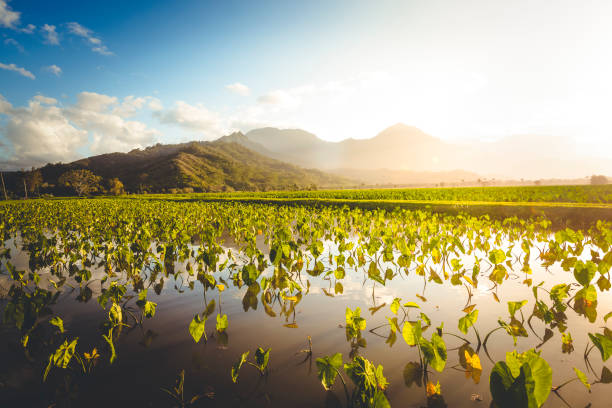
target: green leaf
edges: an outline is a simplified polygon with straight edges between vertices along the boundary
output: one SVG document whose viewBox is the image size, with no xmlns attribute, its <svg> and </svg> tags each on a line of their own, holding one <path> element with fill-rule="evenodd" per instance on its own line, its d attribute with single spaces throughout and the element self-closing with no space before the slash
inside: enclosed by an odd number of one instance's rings
<svg viewBox="0 0 612 408">
<path fill-rule="evenodd" d="M 203 314 L 203 318 L 205 318 L 209 317 L 213 313 L 215 309 L 216 303 L 214 299 L 212 299 L 208 304 Z"/>
<path fill-rule="evenodd" d="M 353 312 L 348 306 L 345 313 L 346 323 L 347 325 L 356 330 L 366 330 L 366 320 L 360 317 L 360 309 L 358 306 Z"/>
<path fill-rule="evenodd" d="M 421 337 L 421 320 L 413 322 L 406 321 L 402 329 L 402 336 L 408 345 L 413 346 L 419 344 Z"/>
<path fill-rule="evenodd" d="M 529 301 L 525 300 L 521 300 L 523 301 L 509 301 L 508 304 L 508 310 L 511 316 L 514 316 L 516 312 L 517 311 L 523 307 Z"/>
<path fill-rule="evenodd" d="M 465 334 L 467 334 L 469 328 L 474 325 L 477 320 L 478 315 L 479 311 L 478 310 L 474 310 L 471 312 L 466 314 L 466 315 L 459 319 L 458 326 L 459 330 Z"/>
<path fill-rule="evenodd" d="M 526 371 L 530 371 L 528 363 L 521 367 L 519 376 L 515 378 L 507 364 L 500 360 L 493 368 L 490 375 L 490 391 L 495 405 L 500 408 L 538 408 L 535 401 L 533 394 L 534 385 L 533 381 L 526 382 L 526 376 L 531 377 L 530 372 L 526 375 Z"/>
<path fill-rule="evenodd" d="M 145 301 L 143 309 L 143 313 L 145 317 L 150 318 L 154 317 L 156 310 L 157 303 L 150 301 Z"/>
<path fill-rule="evenodd" d="M 506 353 L 506 361 L 512 373 L 513 377 L 518 378 L 523 370 L 525 373 L 525 380 L 527 384 L 534 383 L 533 390 L 529 389 L 526 390 L 530 399 L 532 393 L 536 403 L 536 407 L 541 407 L 548 397 L 551 390 L 552 382 L 552 370 L 547 362 L 535 350 L 531 349 L 523 353 L 518 353 L 515 351 Z M 529 370 L 524 370 L 522 366 L 529 365 Z"/>
<path fill-rule="evenodd" d="M 368 277 L 373 280 L 385 286 L 385 282 L 381 276 L 380 271 L 377 266 L 375 262 L 370 262 L 368 269 Z"/>
<path fill-rule="evenodd" d="M 400 331 L 397 319 L 397 317 L 389 318 L 388 316 L 387 319 L 390 325 L 391 330 L 393 333 L 398 332 Z"/>
<path fill-rule="evenodd" d="M 393 314 L 397 314 L 398 311 L 400 306 L 400 298 L 395 298 L 390 306 L 390 308 Z"/>
<path fill-rule="evenodd" d="M 608 322 L 607 321 L 611 316 L 612 318 L 612 311 L 608 313 L 604 316 L 604 322 Z"/>
<path fill-rule="evenodd" d="M 50 354 L 48 359 L 48 363 L 43 374 L 43 382 L 45 382 L 48 375 L 53 365 L 53 354 Z"/>
<path fill-rule="evenodd" d="M 574 367 L 574 370 L 577 376 L 577 377 L 589 391 L 590 393 L 591 388 L 591 384 L 589 383 L 587 378 L 585 374 L 580 370 L 579 369 Z"/>
<path fill-rule="evenodd" d="M 406 364 L 406 365 L 403 371 L 404 382 L 407 387 L 410 387 L 413 383 L 420 387 L 422 386 L 422 382 L 423 372 L 422 366 L 417 362 L 410 362 Z"/>
<path fill-rule="evenodd" d="M 502 284 L 504 280 L 508 275 L 508 273 L 504 265 L 498 264 L 497 266 L 496 264 L 494 269 L 489 276 L 489 279 L 493 282 L 497 283 L 498 284 Z"/>
<path fill-rule="evenodd" d="M 386 396 L 383 391 L 382 391 L 378 389 L 374 392 L 374 394 L 372 398 L 372 405 L 370 405 L 374 408 L 391 408 L 391 406 Z"/>
<path fill-rule="evenodd" d="M 113 302 L 113 303 L 109 311 L 109 319 L 114 326 L 119 325 L 122 321 L 122 312 L 121 308 L 118 304 Z"/>
<path fill-rule="evenodd" d="M 78 337 L 69 343 L 65 340 L 63 344 L 57 349 L 53 356 L 53 362 L 56 367 L 67 368 L 67 367 L 75 352 L 75 348 L 78 340 Z"/>
<path fill-rule="evenodd" d="M 222 314 L 217 314 L 216 321 L 216 330 L 219 332 L 223 332 L 227 329 L 228 325 L 228 317 L 226 314 L 220 315 Z"/>
<path fill-rule="evenodd" d="M 574 268 L 574 275 L 576 279 L 580 284 L 584 286 L 588 286 L 595 275 L 597 271 L 597 265 L 591 261 L 584 263 L 578 260 Z"/>
<path fill-rule="evenodd" d="M 66 339 L 63 344 L 58 347 L 54 353 L 49 356 L 48 363 L 44 372 L 43 377 L 43 382 L 46 381 L 48 374 L 53 366 L 60 368 L 66 369 L 71 360 L 75 353 L 76 343 L 77 345 L 78 338 L 76 338 L 69 343 Z"/>
<path fill-rule="evenodd" d="M 259 367 L 260 371 L 263 373 L 267 366 L 269 361 L 269 357 L 271 349 L 269 348 L 265 350 L 259 346 L 258 348 L 255 352 L 255 359 L 256 363 Z"/>
<path fill-rule="evenodd" d="M 247 358 L 249 354 L 248 350 L 241 355 L 240 360 L 233 365 L 231 369 L 231 377 L 233 382 L 236 383 L 238 379 L 239 372 L 241 368 L 246 361 Z"/>
<path fill-rule="evenodd" d="M 612 339 L 604 335 L 598 333 L 594 334 L 588 333 L 591 340 L 600 352 L 602 357 L 602 361 L 607 361 L 612 353 Z"/>
<path fill-rule="evenodd" d="M 445 344 L 442 338 L 437 333 L 433 333 L 431 338 L 431 342 L 421 337 L 420 345 L 426 360 L 436 371 L 442 372 L 445 366 L 447 359 L 447 352 Z"/>
<path fill-rule="evenodd" d="M 489 254 L 489 259 L 493 264 L 497 265 L 503 263 L 503 262 L 506 258 L 506 254 L 500 249 L 494 249 L 496 250 L 492 250 Z"/>
<path fill-rule="evenodd" d="M 604 367 L 603 365 L 602 370 L 600 377 L 600 382 L 604 384 L 608 384 L 612 383 L 612 373 L 605 365 Z"/>
<path fill-rule="evenodd" d="M 138 301 L 143 302 L 145 302 L 147 297 L 148 289 L 144 289 L 140 291 L 138 295 Z"/>
<path fill-rule="evenodd" d="M 341 353 L 337 353 L 332 356 L 326 356 L 322 358 L 317 358 L 316 362 L 317 368 L 317 375 L 323 386 L 326 390 L 330 390 L 334 383 L 338 374 L 338 370 L 342 367 L 343 363 Z"/>
<path fill-rule="evenodd" d="M 350 364 L 345 364 L 344 367 L 345 371 L 356 387 L 356 391 L 360 394 L 361 400 L 369 402 L 368 406 L 374 406 L 373 403 L 376 397 L 376 392 L 379 390 L 384 390 L 388 384 L 386 379 L 383 374 L 383 368 L 380 364 L 376 367 L 368 360 L 360 356 L 356 356 Z"/>
<path fill-rule="evenodd" d="M 56 316 L 49 320 L 50 324 L 51 324 L 57 327 L 60 331 L 60 333 L 64 333 L 64 331 L 63 320 L 58 316 Z"/>
<path fill-rule="evenodd" d="M 402 306 L 412 308 L 420 308 L 420 307 L 417 303 L 413 302 L 407 302 Z"/>
<path fill-rule="evenodd" d="M 203 335 L 206 341 L 207 337 L 205 333 L 205 319 L 200 318 L 199 314 L 196 314 L 191 322 L 189 326 L 189 331 L 192 337 L 197 344 Z"/>
</svg>

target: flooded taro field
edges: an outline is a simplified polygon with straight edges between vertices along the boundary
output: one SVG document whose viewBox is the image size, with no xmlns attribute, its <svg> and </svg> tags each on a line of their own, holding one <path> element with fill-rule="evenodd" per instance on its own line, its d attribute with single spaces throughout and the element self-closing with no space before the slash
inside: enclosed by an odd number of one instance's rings
<svg viewBox="0 0 612 408">
<path fill-rule="evenodd" d="M 612 316 L 610 269 L 612 265 L 612 222 L 601 220 L 584 229 L 554 228 L 549 220 L 438 214 L 422 210 L 369 210 L 337 206 L 321 207 L 253 204 L 99 199 L 33 201 L 0 205 L 0 311 L 0 406 L 13 407 L 267 407 L 581 407 L 610 407 L 612 335 L 605 322 Z"/>
</svg>

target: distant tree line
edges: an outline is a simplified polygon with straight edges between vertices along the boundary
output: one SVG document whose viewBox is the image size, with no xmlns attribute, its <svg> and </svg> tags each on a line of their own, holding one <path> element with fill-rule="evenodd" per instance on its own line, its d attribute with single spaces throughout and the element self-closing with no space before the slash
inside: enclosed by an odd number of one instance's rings
<svg viewBox="0 0 612 408">
<path fill-rule="evenodd" d="M 609 181 L 606 176 L 600 175 L 592 175 L 590 179 L 590 184 L 593 185 L 604 185 L 609 183 Z"/>
<path fill-rule="evenodd" d="M 126 193 L 123 183 L 117 178 L 104 179 L 87 169 L 77 169 L 69 170 L 60 175 L 57 180 L 57 184 L 50 184 L 43 179 L 42 172 L 38 169 L 33 168 L 29 171 L 20 171 L 18 177 L 13 177 L 12 190 L 7 189 L 4 174 L 0 173 L 2 191 L 4 199 L 17 198 L 30 198 L 52 196 L 56 193 L 63 195 L 67 195 L 88 196 L 94 194 L 98 194 L 121 195 Z"/>
</svg>

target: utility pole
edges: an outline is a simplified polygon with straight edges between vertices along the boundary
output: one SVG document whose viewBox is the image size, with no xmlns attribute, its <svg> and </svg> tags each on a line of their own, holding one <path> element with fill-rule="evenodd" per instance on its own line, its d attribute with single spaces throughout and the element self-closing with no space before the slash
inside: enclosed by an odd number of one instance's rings
<svg viewBox="0 0 612 408">
<path fill-rule="evenodd" d="M 2 184 L 5 200 L 9 201 L 8 200 L 8 198 L 5 186 L 3 175 L 3 174 L 0 170 L 0 178 L 2 182 Z"/>
<path fill-rule="evenodd" d="M 25 199 L 28 199 L 27 188 L 26 184 L 25 175 L 23 179 L 24 189 L 25 195 Z"/>
</svg>

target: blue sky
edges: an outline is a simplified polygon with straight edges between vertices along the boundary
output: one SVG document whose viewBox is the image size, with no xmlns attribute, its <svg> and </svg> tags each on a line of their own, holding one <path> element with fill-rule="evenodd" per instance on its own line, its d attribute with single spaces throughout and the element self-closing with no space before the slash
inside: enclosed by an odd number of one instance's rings
<svg viewBox="0 0 612 408">
<path fill-rule="evenodd" d="M 128 150 L 153 143 L 213 139 L 229 132 L 267 126 L 304 128 L 327 140 L 370 137 L 398 121 L 414 125 L 439 138 L 455 141 L 494 140 L 517 134 L 544 134 L 573 142 L 579 151 L 592 151 L 594 146 L 606 146 L 597 154 L 612 158 L 611 128 L 606 107 L 612 94 L 612 58 L 609 48 L 612 32 L 607 16 L 612 15 L 612 3 L 604 0 L 583 2 L 556 0 L 530 1 L 467 0 L 463 2 L 435 0 L 427 1 L 356 0 L 318 1 L 62 1 L 0 0 L 0 162 L 5 168 L 71 160 L 89 154 Z"/>
</svg>

